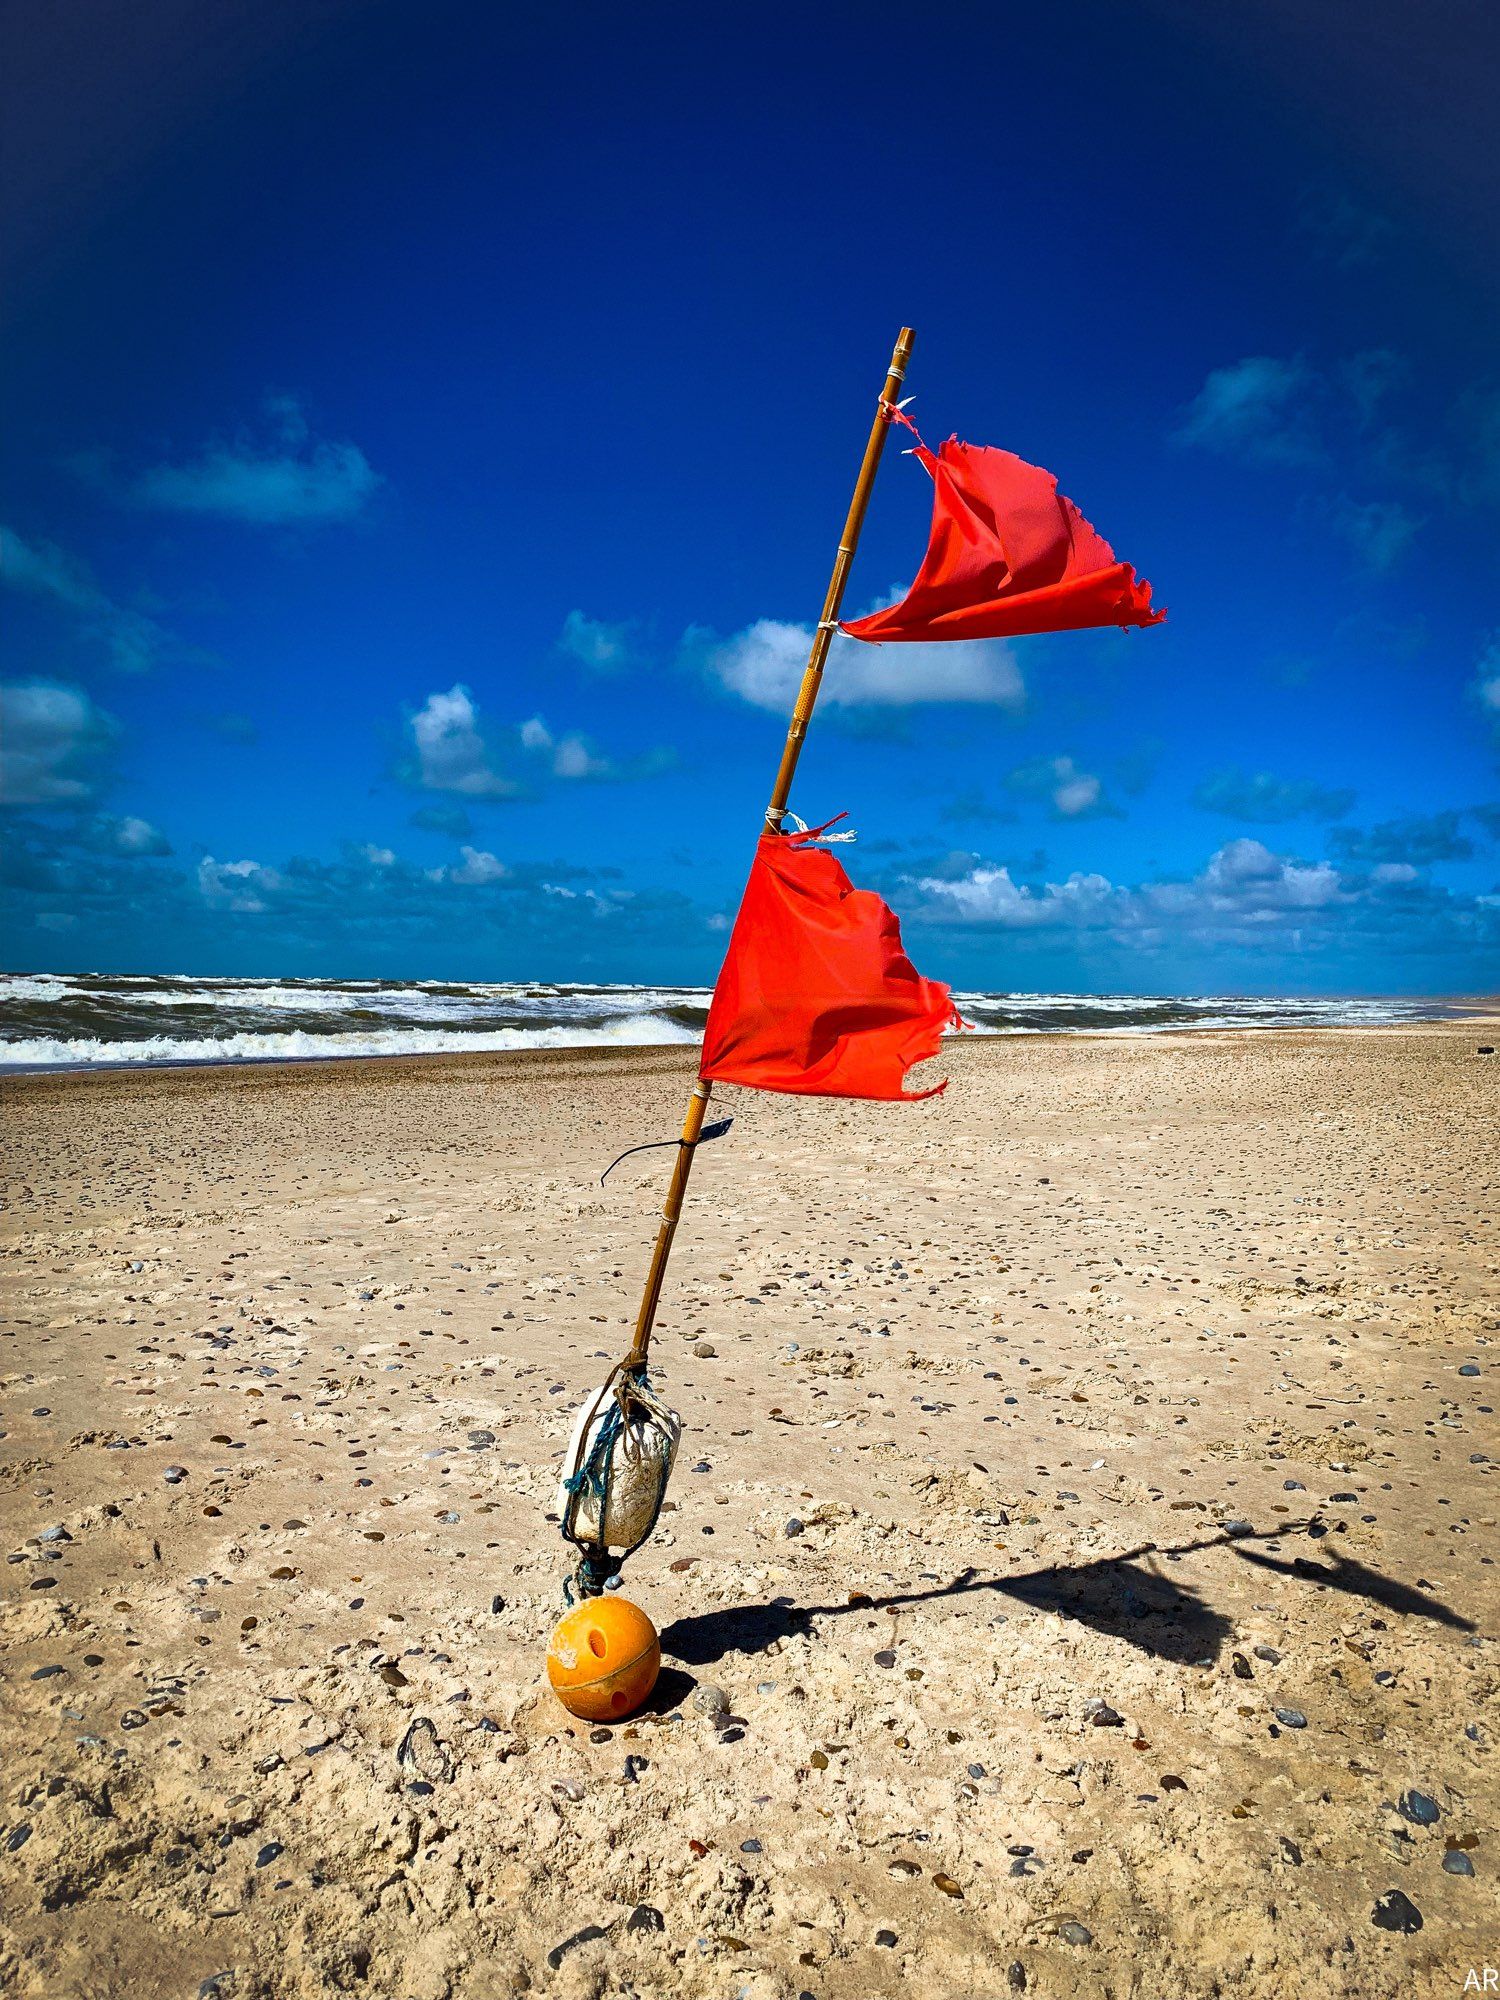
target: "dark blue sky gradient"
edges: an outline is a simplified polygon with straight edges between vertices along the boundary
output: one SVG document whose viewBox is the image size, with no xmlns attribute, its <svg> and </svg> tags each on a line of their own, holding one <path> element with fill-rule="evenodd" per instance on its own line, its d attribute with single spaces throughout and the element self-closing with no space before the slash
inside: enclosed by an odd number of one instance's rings
<svg viewBox="0 0 1500 2000">
<path fill-rule="evenodd" d="M 1245 6 L 1228 26 L 1176 5 L 1023 10 L 575 8 L 107 3 L 9 11 L 15 152 L 3 415 L 11 966 L 370 976 L 711 979 L 783 732 L 758 622 L 814 619 L 883 364 L 900 323 L 916 326 L 915 413 L 931 442 L 952 431 L 1039 459 L 1156 589 L 1165 628 L 1023 641 L 988 658 L 984 699 L 934 700 L 915 660 L 897 699 L 831 703 L 815 723 L 794 802 L 810 818 L 848 808 L 863 837 L 848 865 L 890 896 L 923 968 L 983 987 L 1455 991 L 1500 985 L 1500 675 L 1493 559 L 1500 474 L 1492 139 L 1497 27 L 1478 7 L 1374 8 Z M 881 473 L 850 600 L 862 609 L 910 577 L 925 538 L 926 476 L 892 452 Z M 457 687 L 472 719 L 466 740 L 424 760 L 412 725 Z M 612 654 L 604 673 L 558 643 L 571 613 Z"/>
</svg>

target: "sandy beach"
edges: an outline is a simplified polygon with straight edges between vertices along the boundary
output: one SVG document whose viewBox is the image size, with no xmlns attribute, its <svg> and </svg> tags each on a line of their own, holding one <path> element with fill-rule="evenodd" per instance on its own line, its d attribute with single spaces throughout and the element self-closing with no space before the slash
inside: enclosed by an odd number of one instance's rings
<svg viewBox="0 0 1500 2000">
<path fill-rule="evenodd" d="M 626 1343 L 669 1155 L 648 1153 L 597 1180 L 617 1151 L 676 1131 L 693 1055 L 688 1049 L 13 1078 L 3 1084 L 7 1198 L 0 1484 L 6 1552 L 0 1728 L 0 1990 L 39 1999 L 642 1994 L 778 2000 L 1031 1994 L 1186 2000 L 1451 1994 L 1500 1954 L 1497 1908 L 1495 1425 L 1500 1058 L 1476 1055 L 1494 1028 L 1470 1022 L 1413 1029 L 975 1041 L 946 1049 L 947 1096 L 912 1107 L 717 1094 L 734 1132 L 702 1153 L 659 1324 L 657 1375 L 687 1425 L 669 1508 L 626 1583 L 662 1629 L 665 1669 L 649 1712 L 612 1730 L 569 1721 L 542 1679 L 567 1554 L 548 1515 L 570 1412 Z"/>
</svg>

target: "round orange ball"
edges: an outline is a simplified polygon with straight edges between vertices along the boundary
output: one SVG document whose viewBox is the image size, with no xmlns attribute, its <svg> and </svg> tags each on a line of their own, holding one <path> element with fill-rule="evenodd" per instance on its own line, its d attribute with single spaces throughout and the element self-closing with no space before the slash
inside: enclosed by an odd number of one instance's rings
<svg viewBox="0 0 1500 2000">
<path fill-rule="evenodd" d="M 553 1632 L 547 1652 L 547 1674 L 553 1690 L 571 1714 L 592 1721 L 615 1721 L 635 1711 L 648 1699 L 660 1669 L 660 1642 L 655 1628 L 647 1615 L 631 1602 L 612 1594 L 585 1600 L 566 1613 Z"/>
</svg>

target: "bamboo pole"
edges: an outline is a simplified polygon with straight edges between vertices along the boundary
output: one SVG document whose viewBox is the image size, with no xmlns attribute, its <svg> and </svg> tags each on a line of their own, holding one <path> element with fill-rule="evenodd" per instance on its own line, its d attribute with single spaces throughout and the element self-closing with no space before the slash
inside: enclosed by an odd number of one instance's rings
<svg viewBox="0 0 1500 2000">
<path fill-rule="evenodd" d="M 817 695 L 888 430 L 886 410 L 897 399 L 914 340 L 913 329 L 903 327 L 895 345 L 867 443 L 835 559 L 821 615 L 790 721 L 778 771 L 764 816 L 764 832 L 779 835 L 787 809 L 791 788 Z M 712 1089 L 711 1082 L 699 1078 L 692 1091 L 638 1313 L 633 1343 L 624 1366 L 644 1365 L 695 1152 Z"/>
</svg>

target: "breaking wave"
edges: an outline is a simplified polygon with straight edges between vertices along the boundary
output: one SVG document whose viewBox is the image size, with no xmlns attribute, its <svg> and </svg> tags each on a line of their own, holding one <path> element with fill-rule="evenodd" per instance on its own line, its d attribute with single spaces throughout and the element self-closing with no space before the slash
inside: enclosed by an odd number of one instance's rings
<svg viewBox="0 0 1500 2000">
<path fill-rule="evenodd" d="M 33 1070 L 273 1061 L 599 1047 L 614 1048 L 690 1044 L 700 1040 L 711 995 L 703 988 L 585 984 L 203 979 L 183 975 L 109 976 L 0 974 L 0 1069 Z M 1441 1002 L 1361 999 L 1295 999 L 964 992 L 954 996 L 966 1020 L 980 1033 L 994 1035 L 1047 1033 L 1136 1034 L 1162 1030 L 1380 1024 L 1444 1016 L 1461 1010 Z"/>
</svg>

